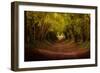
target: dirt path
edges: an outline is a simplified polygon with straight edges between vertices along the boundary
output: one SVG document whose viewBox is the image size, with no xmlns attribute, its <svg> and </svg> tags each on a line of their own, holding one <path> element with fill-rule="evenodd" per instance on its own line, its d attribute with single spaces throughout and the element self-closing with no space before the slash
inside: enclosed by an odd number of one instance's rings
<svg viewBox="0 0 100 73">
<path fill-rule="evenodd" d="M 33 59 L 36 60 L 52 60 L 67 59 L 74 59 L 85 58 L 89 58 L 89 53 L 90 55 L 89 51 L 90 53 L 89 49 L 84 48 L 80 48 L 78 45 L 73 42 L 69 42 L 67 43 L 64 41 L 57 41 L 56 43 L 52 44 L 51 44 L 46 48 L 41 48 L 43 49 L 39 48 L 34 49 L 30 52 L 32 53 L 31 57 L 32 61 Z"/>
</svg>

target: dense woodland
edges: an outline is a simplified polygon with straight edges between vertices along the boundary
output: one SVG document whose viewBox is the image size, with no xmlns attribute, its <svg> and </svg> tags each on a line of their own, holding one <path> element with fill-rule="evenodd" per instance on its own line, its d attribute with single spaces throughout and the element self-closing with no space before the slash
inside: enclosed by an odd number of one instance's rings
<svg viewBox="0 0 100 73">
<path fill-rule="evenodd" d="M 67 43 L 71 41 L 75 42 L 76 43 L 81 47 L 89 49 L 90 47 L 90 14 L 86 14 L 72 13 L 67 13 L 51 12 L 37 12 L 29 11 L 25 11 L 25 38 L 25 47 L 29 49 L 32 49 L 40 46 L 42 46 L 38 44 L 41 43 L 46 43 L 44 44 L 51 43 L 55 43 L 55 42 L 60 40 L 67 41 Z"/>
</svg>

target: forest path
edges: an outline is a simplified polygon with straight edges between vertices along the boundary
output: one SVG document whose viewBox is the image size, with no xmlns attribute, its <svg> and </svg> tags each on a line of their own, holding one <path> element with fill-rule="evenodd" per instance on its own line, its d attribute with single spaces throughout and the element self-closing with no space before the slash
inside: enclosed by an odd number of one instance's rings
<svg viewBox="0 0 100 73">
<path fill-rule="evenodd" d="M 81 58 L 88 58 L 90 53 L 89 49 L 84 48 L 80 48 L 77 44 L 71 41 L 71 42 L 60 41 L 56 41 L 56 43 L 52 44 L 51 44 L 46 48 L 41 48 L 43 49 L 39 48 L 33 49 L 33 51 L 36 57 L 38 57 L 42 59 L 68 59 Z"/>
</svg>

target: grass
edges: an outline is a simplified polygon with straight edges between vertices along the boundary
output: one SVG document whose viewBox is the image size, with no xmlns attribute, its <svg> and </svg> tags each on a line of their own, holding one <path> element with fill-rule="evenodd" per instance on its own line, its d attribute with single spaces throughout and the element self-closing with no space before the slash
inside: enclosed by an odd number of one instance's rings
<svg viewBox="0 0 100 73">
<path fill-rule="evenodd" d="M 81 47 L 79 48 L 82 48 L 90 49 L 90 42 L 88 41 L 84 41 L 86 42 L 80 42 L 76 43 Z"/>
</svg>

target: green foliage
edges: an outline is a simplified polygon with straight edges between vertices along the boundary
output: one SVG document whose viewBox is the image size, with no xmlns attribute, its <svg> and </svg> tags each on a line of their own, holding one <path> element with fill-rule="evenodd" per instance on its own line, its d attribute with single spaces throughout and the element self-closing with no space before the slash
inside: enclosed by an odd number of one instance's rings
<svg viewBox="0 0 100 73">
<path fill-rule="evenodd" d="M 69 14 L 68 18 L 69 16 L 68 20 L 69 18 L 69 22 L 67 26 L 66 24 L 65 30 L 66 31 L 64 31 L 67 38 L 69 37 L 70 39 L 74 39 L 76 41 L 83 41 L 83 42 L 87 40 L 89 41 L 90 37 L 90 20 L 89 16 L 91 15 L 88 14 Z"/>
<path fill-rule="evenodd" d="M 37 12 L 29 11 L 25 11 L 25 43 L 30 44 L 34 44 L 33 46 L 37 45 L 33 43 L 37 41 L 49 40 L 48 41 L 58 40 L 57 37 L 59 35 L 63 34 L 64 37 L 65 35 L 65 40 L 73 40 L 75 42 L 80 42 L 78 41 L 83 42 L 88 41 L 89 43 L 90 39 L 90 15 L 88 14 L 71 13 L 67 13 L 51 12 Z"/>
</svg>

